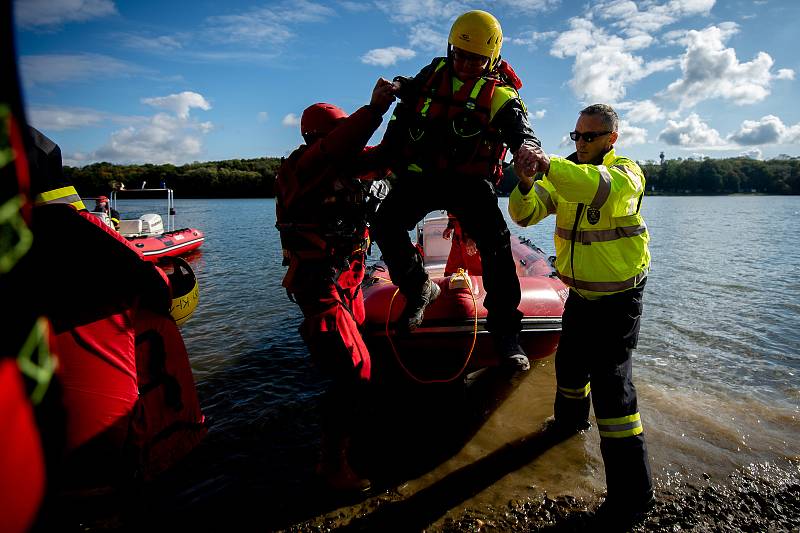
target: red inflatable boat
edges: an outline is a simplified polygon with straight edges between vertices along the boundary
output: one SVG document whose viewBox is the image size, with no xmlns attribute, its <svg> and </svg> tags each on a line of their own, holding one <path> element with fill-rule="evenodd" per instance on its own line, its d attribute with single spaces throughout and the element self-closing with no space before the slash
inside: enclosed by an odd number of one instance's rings
<svg viewBox="0 0 800 533">
<path fill-rule="evenodd" d="M 205 238 L 203 232 L 194 228 L 186 228 L 154 235 L 136 234 L 123 234 L 126 238 L 145 259 L 152 261 L 158 261 L 161 257 L 168 256 L 177 256 L 186 254 L 200 247 Z"/>
<path fill-rule="evenodd" d="M 200 247 L 205 239 L 204 233 L 196 228 L 175 229 L 175 218 L 174 195 L 173 190 L 168 188 L 154 189 L 142 189 L 111 191 L 111 207 L 116 209 L 118 197 L 122 195 L 131 198 L 150 198 L 154 196 L 166 194 L 167 202 L 167 224 L 166 229 L 161 215 L 151 213 L 142 215 L 136 219 L 121 219 L 119 225 L 119 233 L 126 238 L 145 260 L 156 262 L 162 257 L 184 255 Z M 102 218 L 102 214 L 94 213 Z"/>
<path fill-rule="evenodd" d="M 421 381 L 445 381 L 456 378 L 464 372 L 499 364 L 489 334 L 485 329 L 486 310 L 483 306 L 485 295 L 482 276 L 463 271 L 445 277 L 445 270 L 452 243 L 441 236 L 449 219 L 443 214 L 424 219 L 417 232 L 417 241 L 423 252 L 425 269 L 442 290 L 442 295 L 426 310 L 424 324 L 408 335 L 395 334 L 394 327 L 406 301 L 391 281 L 384 265 L 379 263 L 369 269 L 369 275 L 363 283 L 366 316 L 364 337 L 373 356 L 380 357 L 384 354 L 394 357 L 407 373 Z M 555 275 L 555 271 L 544 252 L 526 239 L 512 237 L 512 249 L 522 290 L 520 309 L 524 314 L 519 342 L 531 359 L 547 357 L 555 351 L 561 331 L 561 319 L 568 289 Z M 447 270 L 452 270 L 453 258 Z"/>
</svg>

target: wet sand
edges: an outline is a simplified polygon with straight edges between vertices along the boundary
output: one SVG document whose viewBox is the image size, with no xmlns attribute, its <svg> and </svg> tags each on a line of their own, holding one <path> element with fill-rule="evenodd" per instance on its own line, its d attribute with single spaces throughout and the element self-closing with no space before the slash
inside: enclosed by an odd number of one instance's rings
<svg viewBox="0 0 800 533">
<path fill-rule="evenodd" d="M 467 385 L 413 386 L 401 381 L 379 383 L 361 434 L 354 439 L 353 464 L 373 481 L 372 492 L 362 495 L 334 495 L 320 486 L 313 471 L 317 450 L 317 417 L 313 396 L 282 408 L 280 417 L 265 417 L 246 426 L 215 424 L 204 443 L 166 475 L 148 484 L 127 483 L 115 489 L 75 492 L 62 498 L 50 524 L 60 531 L 137 531 L 175 528 L 196 531 L 432 531 L 597 531 L 590 514 L 603 499 L 605 483 L 596 427 L 565 439 L 546 430 L 546 421 L 551 414 L 555 385 L 552 357 L 538 361 L 526 375 L 513 378 L 491 369 Z M 636 531 L 797 531 L 800 526 L 800 462 L 797 413 L 751 400 L 735 400 L 705 392 L 643 384 L 650 380 L 638 377 L 640 404 L 659 503 Z"/>
<path fill-rule="evenodd" d="M 372 495 L 336 506 L 333 511 L 284 527 L 285 531 L 581 531 L 594 529 L 591 513 L 604 498 L 604 474 L 599 449 L 599 436 L 595 428 L 564 440 L 547 432 L 545 421 L 551 414 L 554 386 L 552 357 L 538 362 L 530 374 L 509 381 L 501 375 L 479 377 L 464 393 L 470 413 L 459 419 L 446 403 L 459 393 L 452 390 L 428 397 L 421 389 L 398 409 L 427 406 L 424 426 L 409 432 L 402 422 L 402 413 L 384 413 L 394 427 L 376 428 L 362 445 L 360 470 L 371 476 L 375 485 Z M 670 391 L 640 385 L 639 396 L 659 503 L 635 531 L 742 531 L 796 531 L 800 525 L 800 445 L 786 438 L 798 429 L 796 414 L 753 403 L 736 402 L 693 391 Z"/>
</svg>

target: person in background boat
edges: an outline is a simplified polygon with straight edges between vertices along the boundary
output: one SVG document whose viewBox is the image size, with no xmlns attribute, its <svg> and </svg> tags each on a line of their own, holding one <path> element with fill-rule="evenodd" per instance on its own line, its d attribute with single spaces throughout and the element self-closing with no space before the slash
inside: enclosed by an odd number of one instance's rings
<svg viewBox="0 0 800 533">
<path fill-rule="evenodd" d="M 480 257 L 474 240 L 466 234 L 455 216 L 448 212 L 448 224 L 442 234 L 443 238 L 449 240 L 453 238 L 444 273 L 446 277 L 456 273 L 460 267 L 472 275 L 482 275 L 482 271 Z"/>
<path fill-rule="evenodd" d="M 398 322 L 398 331 L 410 331 L 422 324 L 425 308 L 440 295 L 440 289 L 427 275 L 420 252 L 411 244 L 408 233 L 426 213 L 443 208 L 454 214 L 475 242 L 480 253 L 486 293 L 487 325 L 503 365 L 514 370 L 529 370 L 530 364 L 518 341 L 522 315 L 518 308 L 521 297 L 520 286 L 511 252 L 510 233 L 497 201 L 494 185 L 502 175 L 503 160 L 508 148 L 518 155 L 540 145 L 529 124 L 526 108 L 517 91 L 523 85 L 506 61 L 501 60 L 502 30 L 496 18 L 488 12 L 475 10 L 463 14 L 456 19 L 449 33 L 447 56 L 437 58 L 412 79 L 396 77 L 400 99 L 379 149 L 386 149 L 391 168 L 399 178 L 379 209 L 373 233 L 394 282 L 408 301 Z"/>
<path fill-rule="evenodd" d="M 120 217 L 119 212 L 112 208 L 111 209 L 108 197 L 104 196 L 101 196 L 96 199 L 96 203 L 94 208 L 94 212 L 98 212 L 105 213 L 109 218 L 115 230 L 119 231 L 120 221 Z"/>
<path fill-rule="evenodd" d="M 581 111 L 571 138 L 575 141 L 576 151 L 566 158 L 548 156 L 538 149 L 532 157 L 521 158 L 515 163 L 520 182 L 509 198 L 509 214 L 521 226 L 536 224 L 548 215 L 555 214 L 556 269 L 559 276 L 570 288 L 563 315 L 562 333 L 555 357 L 557 383 L 553 427 L 561 431 L 576 432 L 590 427 L 588 419 L 592 401 L 601 440 L 601 449 L 606 471 L 607 497 L 597 514 L 598 520 L 615 525 L 628 525 L 640 518 L 653 504 L 654 498 L 646 445 L 632 377 L 632 353 L 638 341 L 643 292 L 650 264 L 649 235 L 640 211 L 645 189 L 644 173 L 635 162 L 616 153 L 613 145 L 618 139 L 618 117 L 612 106 L 594 103 Z"/>
<path fill-rule="evenodd" d="M 347 456 L 351 436 L 358 426 L 365 387 L 371 376 L 370 356 L 357 327 L 364 319 L 364 308 L 360 285 L 364 275 L 365 254 L 369 244 L 367 217 L 370 202 L 362 177 L 368 177 L 356 170 L 355 163 L 395 98 L 393 83 L 381 78 L 375 85 L 370 102 L 349 116 L 334 104 L 320 103 L 308 107 L 301 116 L 301 132 L 306 144 L 301 146 L 282 162 L 276 181 L 276 204 L 277 224 L 281 237 L 285 264 L 289 267 L 283 283 L 289 295 L 301 308 L 304 318 L 299 330 L 317 367 L 332 380 L 322 403 L 322 442 L 318 473 L 332 489 L 368 491 L 371 483 L 354 472 Z"/>
</svg>

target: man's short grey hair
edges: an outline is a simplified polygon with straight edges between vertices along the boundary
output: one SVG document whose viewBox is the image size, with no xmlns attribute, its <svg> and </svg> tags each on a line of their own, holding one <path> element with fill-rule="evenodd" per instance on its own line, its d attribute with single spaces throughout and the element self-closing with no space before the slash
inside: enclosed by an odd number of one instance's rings
<svg viewBox="0 0 800 533">
<path fill-rule="evenodd" d="M 592 104 L 584 109 L 579 113 L 582 115 L 596 115 L 600 117 L 605 128 L 609 131 L 615 132 L 618 131 L 619 119 L 617 113 L 610 105 L 604 104 Z"/>
</svg>

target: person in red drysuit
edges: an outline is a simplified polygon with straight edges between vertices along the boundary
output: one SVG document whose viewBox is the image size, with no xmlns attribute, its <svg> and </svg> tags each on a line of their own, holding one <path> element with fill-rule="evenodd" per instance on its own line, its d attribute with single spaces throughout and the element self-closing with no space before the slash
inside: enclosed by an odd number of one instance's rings
<svg viewBox="0 0 800 533">
<path fill-rule="evenodd" d="M 479 253 L 475 241 L 467 234 L 466 234 L 455 216 L 448 212 L 448 224 L 442 234 L 443 239 L 452 239 L 451 249 L 448 256 L 444 274 L 447 276 L 454 274 L 461 268 L 473 275 L 482 275 L 482 267 Z"/>
<path fill-rule="evenodd" d="M 370 379 L 371 367 L 370 356 L 357 327 L 364 319 L 364 308 L 360 285 L 364 275 L 364 261 L 369 242 L 367 223 L 368 187 L 361 178 L 368 177 L 357 170 L 359 157 L 394 100 L 394 88 L 391 82 L 381 78 L 374 87 L 370 103 L 349 115 L 333 104 L 318 103 L 306 108 L 301 119 L 301 132 L 306 144 L 302 145 L 283 161 L 276 179 L 276 212 L 283 250 L 284 264 L 289 267 L 283 283 L 291 299 L 298 304 L 305 317 L 299 330 L 317 367 L 332 380 L 323 400 L 321 456 L 317 471 L 330 488 L 340 490 L 369 490 L 370 482 L 352 471 L 347 455 L 350 437 L 357 423 L 359 402 L 364 386 Z"/>
</svg>

